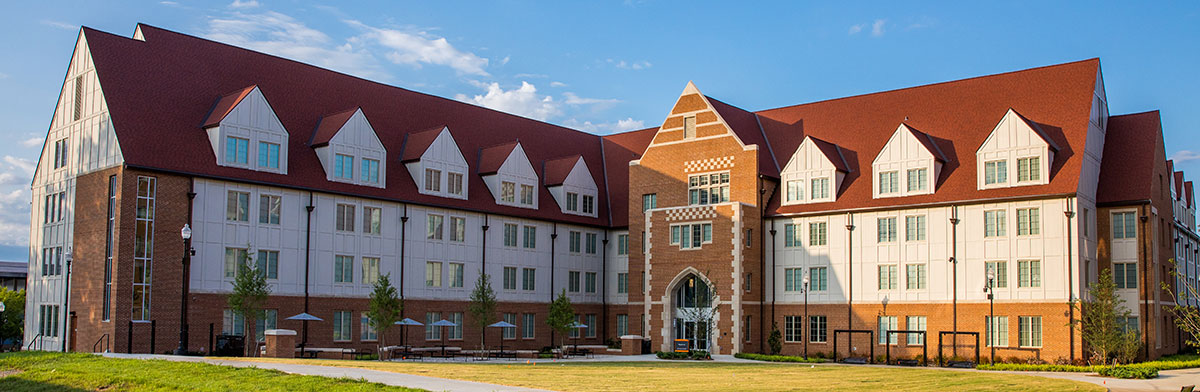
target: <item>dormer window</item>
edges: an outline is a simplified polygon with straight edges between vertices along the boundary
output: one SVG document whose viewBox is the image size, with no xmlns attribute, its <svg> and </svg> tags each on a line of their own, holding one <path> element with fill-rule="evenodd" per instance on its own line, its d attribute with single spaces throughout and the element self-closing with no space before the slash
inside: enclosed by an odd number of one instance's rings
<svg viewBox="0 0 1200 392">
<path fill-rule="evenodd" d="M 781 171 L 781 184 L 784 188 L 780 203 L 784 205 L 793 205 L 826 202 L 835 201 L 837 191 L 845 176 L 850 170 L 844 158 L 843 149 L 834 144 L 810 136 L 806 136 Z M 870 174 L 871 182 L 877 182 L 875 174 Z"/>
<path fill-rule="evenodd" d="M 599 191 L 591 172 L 582 156 L 574 155 L 545 161 L 543 165 L 545 185 L 560 207 L 563 213 L 583 216 L 596 217 L 595 198 Z"/>
<path fill-rule="evenodd" d="M 588 195 L 584 195 L 582 198 L 582 212 L 586 214 L 595 214 L 595 205 L 594 196 Z"/>
<path fill-rule="evenodd" d="M 401 161 L 405 166 L 417 188 L 418 192 L 422 194 L 449 198 L 466 199 L 469 185 L 465 180 L 465 174 L 470 170 L 449 129 L 443 125 L 433 128 L 405 135 L 404 150 L 401 155 Z M 443 173 L 445 184 L 443 188 Z"/>
<path fill-rule="evenodd" d="M 441 171 L 433 169 L 425 169 L 425 190 L 432 192 L 440 192 L 441 188 Z"/>
<path fill-rule="evenodd" d="M 1048 184 L 1051 172 L 1047 168 L 1053 164 L 1058 147 L 1054 140 L 1043 130 L 1043 125 L 1026 118 L 1010 108 L 992 132 L 976 152 L 977 188 L 982 189 Z M 1007 170 L 1014 166 L 1017 172 L 1011 177 Z"/>
<path fill-rule="evenodd" d="M 689 176 L 689 205 L 700 205 L 715 204 L 729 201 L 729 185 L 730 179 L 729 172 L 716 173 L 696 175 Z"/>
<path fill-rule="evenodd" d="M 696 116 L 688 116 L 684 118 L 683 135 L 684 139 L 690 139 L 696 137 L 696 128 L 695 130 L 696 122 Z"/>
<path fill-rule="evenodd" d="M 371 183 L 379 183 L 379 174 L 380 160 L 365 158 L 362 161 L 361 181 Z"/>
<path fill-rule="evenodd" d="M 456 195 L 463 195 L 463 174 L 451 172 L 447 173 L 447 177 L 448 193 Z"/>
<path fill-rule="evenodd" d="M 255 86 L 250 86 L 219 98 L 202 126 L 206 131 L 218 165 L 252 170 L 287 174 L 287 154 L 288 134 L 281 124 L 260 90 Z"/>
<path fill-rule="evenodd" d="M 229 164 L 240 165 L 244 165 L 248 164 L 248 152 L 249 140 L 243 138 L 228 136 L 226 140 L 225 162 Z"/>
<path fill-rule="evenodd" d="M 267 168 L 278 169 L 280 165 L 280 145 L 276 143 L 264 142 L 259 142 L 258 161 L 258 166 Z"/>
<path fill-rule="evenodd" d="M 930 177 L 936 178 L 947 159 L 935 139 L 927 134 L 918 130 L 906 123 L 901 123 L 872 162 L 872 171 L 876 173 L 873 198 L 903 197 L 933 193 L 934 189 L 929 182 Z"/>
<path fill-rule="evenodd" d="M 1027 157 L 1017 159 L 1018 175 L 1017 182 L 1027 182 L 1040 180 L 1041 169 L 1040 168 L 1040 157 Z"/>
<path fill-rule="evenodd" d="M 1007 183 L 1007 162 L 1002 160 L 1000 161 L 993 161 L 985 162 L 985 185 L 1002 184 Z"/>
<path fill-rule="evenodd" d="M 335 159 L 335 165 L 334 176 L 341 179 L 353 180 L 354 157 L 348 155 L 336 154 Z"/>
<path fill-rule="evenodd" d="M 566 200 L 566 209 L 569 211 L 578 211 L 579 195 L 575 193 L 568 192 Z"/>
<path fill-rule="evenodd" d="M 387 167 L 386 160 L 387 152 L 367 118 L 361 109 L 357 108 L 324 116 L 320 119 L 311 144 L 326 172 L 326 180 L 364 186 L 385 188 Z"/>
<path fill-rule="evenodd" d="M 478 173 L 497 204 L 521 208 L 538 209 L 538 193 L 535 188 L 540 182 L 538 173 L 534 168 L 524 150 L 519 142 L 512 142 L 481 149 L 479 153 L 479 166 Z M 519 200 L 517 195 L 518 186 L 521 193 Z M 560 198 L 560 206 L 564 204 Z"/>
<path fill-rule="evenodd" d="M 515 199 L 515 183 L 506 181 L 501 183 L 501 201 L 509 203 L 513 203 Z"/>
<path fill-rule="evenodd" d="M 786 200 L 790 202 L 799 201 L 804 200 L 804 182 L 799 180 L 792 180 L 787 182 Z"/>
<path fill-rule="evenodd" d="M 520 203 L 524 205 L 532 205 L 534 198 L 534 186 L 530 185 L 521 184 L 521 196 Z"/>
<path fill-rule="evenodd" d="M 811 180 L 811 200 L 820 200 L 829 198 L 829 178 L 815 178 Z"/>
<path fill-rule="evenodd" d="M 879 174 L 879 193 L 884 194 L 899 193 L 899 176 L 897 171 L 889 171 L 880 173 Z"/>
<path fill-rule="evenodd" d="M 923 191 L 927 189 L 928 183 L 928 169 L 924 168 L 918 169 L 910 169 L 907 173 L 907 190 L 911 192 L 918 191 Z"/>
</svg>

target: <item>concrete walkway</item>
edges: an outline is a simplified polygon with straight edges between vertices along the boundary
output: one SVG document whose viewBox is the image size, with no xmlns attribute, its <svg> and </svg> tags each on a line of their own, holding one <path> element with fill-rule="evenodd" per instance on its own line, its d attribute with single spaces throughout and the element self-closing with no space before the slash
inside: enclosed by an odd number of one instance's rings
<svg viewBox="0 0 1200 392">
<path fill-rule="evenodd" d="M 244 367 L 251 367 L 263 369 L 271 369 L 293 374 L 320 376 L 326 377 L 359 379 L 388 385 L 422 389 L 434 391 L 489 392 L 495 391 L 512 392 L 544 392 L 544 390 L 516 387 L 415 375 L 373 370 L 344 367 L 309 365 L 223 360 L 195 357 L 166 355 L 106 353 L 101 355 L 112 358 L 139 359 L 153 359 L 186 362 L 200 362 L 223 366 Z"/>
</svg>

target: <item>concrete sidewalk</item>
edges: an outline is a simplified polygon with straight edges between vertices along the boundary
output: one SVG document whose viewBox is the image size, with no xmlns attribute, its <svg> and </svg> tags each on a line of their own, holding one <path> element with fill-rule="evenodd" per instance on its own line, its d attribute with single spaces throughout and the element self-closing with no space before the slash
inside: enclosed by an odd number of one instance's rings
<svg viewBox="0 0 1200 392">
<path fill-rule="evenodd" d="M 153 359 L 186 362 L 200 362 L 223 366 L 244 367 L 251 367 L 263 369 L 271 369 L 293 374 L 320 376 L 326 377 L 359 379 L 388 385 L 422 389 L 433 391 L 490 392 L 494 391 L 513 392 L 538 392 L 543 390 L 499 385 L 468 381 L 455 380 L 382 371 L 343 367 L 257 362 L 212 359 L 199 357 L 165 355 L 105 353 L 104 357 L 131 359 Z"/>
</svg>

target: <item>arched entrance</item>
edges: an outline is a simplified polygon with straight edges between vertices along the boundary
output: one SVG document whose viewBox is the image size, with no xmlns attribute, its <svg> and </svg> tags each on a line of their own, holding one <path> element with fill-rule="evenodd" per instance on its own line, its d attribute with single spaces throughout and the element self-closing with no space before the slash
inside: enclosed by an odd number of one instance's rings
<svg viewBox="0 0 1200 392">
<path fill-rule="evenodd" d="M 686 339 L 689 343 L 689 348 L 694 349 L 711 351 L 710 341 L 711 333 L 710 327 L 714 320 L 713 295 L 712 289 L 706 281 L 694 273 L 690 273 L 679 281 L 672 293 L 673 339 Z"/>
</svg>

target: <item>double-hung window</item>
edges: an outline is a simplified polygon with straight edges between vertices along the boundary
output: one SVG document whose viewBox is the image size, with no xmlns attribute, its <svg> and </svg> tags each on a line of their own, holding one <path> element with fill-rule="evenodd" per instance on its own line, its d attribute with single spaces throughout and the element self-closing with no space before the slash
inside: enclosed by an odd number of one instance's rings
<svg viewBox="0 0 1200 392">
<path fill-rule="evenodd" d="M 344 204 L 336 204 L 336 217 L 335 228 L 337 231 L 352 232 L 354 231 L 355 217 L 355 211 L 356 207 L 354 205 Z"/>
<path fill-rule="evenodd" d="M 720 173 L 706 174 L 689 176 L 689 205 L 703 205 L 720 203 L 729 201 L 729 192 L 730 176 L 729 172 L 724 172 Z"/>
<path fill-rule="evenodd" d="M 432 240 L 443 240 L 444 224 L 444 217 L 441 215 L 428 214 L 427 235 L 427 239 Z"/>
<path fill-rule="evenodd" d="M 268 195 L 260 195 L 259 216 L 259 223 L 276 225 L 280 224 L 282 200 L 280 196 Z"/>
<path fill-rule="evenodd" d="M 878 268 L 879 281 L 878 288 L 880 290 L 893 290 L 897 289 L 898 275 L 898 265 L 879 265 Z"/>
<path fill-rule="evenodd" d="M 827 222 L 813 222 L 809 224 L 809 246 L 823 246 L 827 245 Z"/>
<path fill-rule="evenodd" d="M 897 171 L 888 171 L 878 173 L 879 179 L 879 194 L 890 194 L 899 192 L 899 177 Z"/>
<path fill-rule="evenodd" d="M 1021 208 L 1016 210 L 1017 214 L 1017 235 L 1036 235 L 1040 234 L 1040 208 Z"/>
<path fill-rule="evenodd" d="M 379 171 L 380 161 L 375 159 L 362 158 L 362 163 L 361 176 L 360 181 L 368 183 L 379 183 Z"/>
<path fill-rule="evenodd" d="M 534 193 L 534 187 L 530 185 L 522 184 L 520 187 L 520 203 L 524 205 L 533 205 Z"/>
<path fill-rule="evenodd" d="M 515 195 L 516 183 L 506 181 L 501 183 L 501 198 L 500 196 L 502 202 L 511 203 L 515 202 Z"/>
<path fill-rule="evenodd" d="M 1020 158 L 1017 160 L 1018 170 L 1018 182 L 1039 181 L 1041 172 L 1040 169 L 1040 157 L 1028 157 L 1026 158 Z"/>
<path fill-rule="evenodd" d="M 797 247 L 802 246 L 801 239 L 802 232 L 799 229 L 799 225 L 793 224 L 784 224 L 784 235 L 785 247 Z"/>
<path fill-rule="evenodd" d="M 984 163 L 984 181 L 985 185 L 1002 184 L 1007 182 L 1007 161 L 1001 160 L 996 161 L 989 161 Z"/>
<path fill-rule="evenodd" d="M 377 235 L 381 234 L 382 212 L 381 208 L 371 207 L 363 207 L 363 233 L 368 234 Z"/>
<path fill-rule="evenodd" d="M 280 145 L 275 143 L 265 142 L 259 142 L 258 155 L 258 167 L 277 169 L 280 167 Z"/>
<path fill-rule="evenodd" d="M 991 210 L 984 212 L 985 233 L 985 237 L 1001 237 L 1006 236 L 1006 210 Z"/>
<path fill-rule="evenodd" d="M 503 228 L 503 245 L 507 247 L 516 247 L 517 245 L 518 225 L 506 223 Z"/>
<path fill-rule="evenodd" d="M 334 176 L 337 178 L 349 180 L 353 180 L 354 164 L 354 157 L 352 156 L 341 154 L 335 154 L 335 165 Z"/>
<path fill-rule="evenodd" d="M 459 173 L 451 172 L 447 172 L 447 192 L 454 195 L 463 195 L 463 174 Z"/>
<path fill-rule="evenodd" d="M 225 159 L 226 163 L 239 164 L 243 165 L 248 164 L 248 152 L 249 140 L 244 138 L 229 136 L 226 137 Z"/>
<path fill-rule="evenodd" d="M 1022 288 L 1041 287 L 1041 262 L 1038 260 L 1018 260 L 1018 287 Z"/>
<path fill-rule="evenodd" d="M 821 178 L 815 178 L 811 179 L 810 194 L 810 199 L 815 200 L 829 198 L 829 177 L 823 177 Z"/>
<path fill-rule="evenodd" d="M 226 221 L 245 222 L 249 221 L 249 206 L 250 194 L 246 192 L 232 191 L 228 191 L 227 196 L 227 204 Z"/>
<path fill-rule="evenodd" d="M 1042 316 L 1018 316 L 1018 323 L 1019 330 L 1018 343 L 1019 347 L 1042 347 Z"/>
<path fill-rule="evenodd" d="M 928 168 L 919 168 L 917 169 L 909 169 L 907 172 L 907 191 L 912 192 L 923 191 L 928 189 Z"/>
<path fill-rule="evenodd" d="M 537 235 L 536 226 L 523 226 L 523 236 L 522 247 L 526 249 L 536 249 L 536 241 Z M 515 228 L 514 231 L 515 234 Z"/>
<path fill-rule="evenodd" d="M 878 218 L 877 223 L 878 231 L 877 242 L 882 243 L 895 242 L 897 238 L 897 217 L 886 217 L 884 218 Z"/>
<path fill-rule="evenodd" d="M 425 182 L 424 187 L 426 191 L 435 192 L 441 192 L 441 170 L 425 168 Z"/>
<path fill-rule="evenodd" d="M 917 215 L 915 216 L 906 216 L 905 223 L 906 221 L 906 241 L 922 241 L 926 240 L 926 215 Z"/>
</svg>

